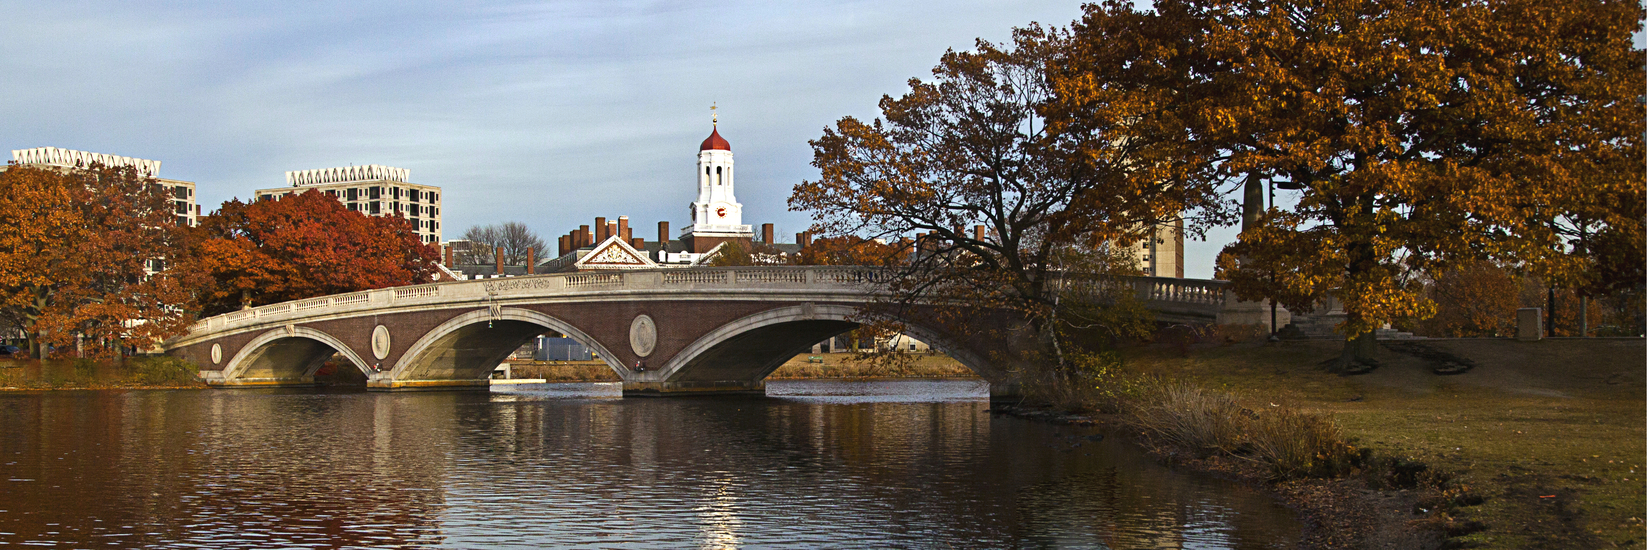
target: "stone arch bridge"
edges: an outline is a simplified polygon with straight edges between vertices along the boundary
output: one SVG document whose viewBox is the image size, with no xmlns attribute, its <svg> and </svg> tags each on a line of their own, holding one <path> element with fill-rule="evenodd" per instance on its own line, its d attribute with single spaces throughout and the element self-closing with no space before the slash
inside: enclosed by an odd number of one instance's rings
<svg viewBox="0 0 1650 550">
<path fill-rule="evenodd" d="M 857 314 L 880 287 L 882 272 L 850 267 L 692 268 L 558 274 L 439 283 L 365 291 L 274 304 L 203 319 L 164 346 L 168 353 L 194 362 L 206 383 L 224 387 L 310 385 L 320 365 L 337 352 L 367 375 L 370 390 L 486 388 L 491 370 L 521 345 L 548 331 L 560 332 L 586 345 L 623 379 L 624 395 L 652 395 L 763 392 L 765 378 L 785 361 L 821 341 L 856 328 Z M 1162 322 L 1229 322 L 1244 314 L 1259 322 L 1257 306 L 1235 313 L 1223 282 L 1164 278 L 1137 278 L 1131 282 Z M 1010 395 L 1016 388 L 1005 369 L 990 362 L 993 343 L 956 340 L 933 328 L 903 318 L 913 336 L 950 355 L 991 382 L 994 395 Z"/>
</svg>

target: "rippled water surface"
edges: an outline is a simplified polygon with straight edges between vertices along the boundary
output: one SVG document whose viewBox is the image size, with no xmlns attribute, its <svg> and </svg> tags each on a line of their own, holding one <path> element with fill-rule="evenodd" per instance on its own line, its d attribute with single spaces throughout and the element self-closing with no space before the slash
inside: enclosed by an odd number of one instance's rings
<svg viewBox="0 0 1650 550">
<path fill-rule="evenodd" d="M 269 548 L 273 547 L 628 548 L 740 547 L 939 548 L 1285 548 L 1294 546 L 1300 528 L 1289 511 L 1238 485 L 1169 472 L 1125 445 L 1091 440 L 1089 430 L 1059 427 L 988 414 L 983 383 L 968 381 L 769 382 L 767 398 L 619 399 L 616 385 L 563 383 L 484 392 L 376 393 L 315 390 L 68 392 L 0 395 L 0 546 Z"/>
</svg>

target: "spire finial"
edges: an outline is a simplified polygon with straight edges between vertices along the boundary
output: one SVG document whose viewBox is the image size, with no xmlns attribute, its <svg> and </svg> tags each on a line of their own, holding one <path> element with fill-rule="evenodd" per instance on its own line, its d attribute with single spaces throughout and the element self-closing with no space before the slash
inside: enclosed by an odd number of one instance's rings
<svg viewBox="0 0 1650 550">
<path fill-rule="evenodd" d="M 713 129 L 717 123 L 717 116 L 716 112 L 717 108 L 714 101 L 711 108 L 713 124 Z"/>
</svg>

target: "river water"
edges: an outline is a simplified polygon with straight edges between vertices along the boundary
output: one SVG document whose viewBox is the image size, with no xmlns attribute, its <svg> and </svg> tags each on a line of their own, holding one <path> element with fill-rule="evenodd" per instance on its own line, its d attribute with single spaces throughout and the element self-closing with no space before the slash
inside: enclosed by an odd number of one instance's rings
<svg viewBox="0 0 1650 550">
<path fill-rule="evenodd" d="M 1092 429 L 1050 425 L 987 413 L 986 387 L 977 381 L 771 381 L 766 398 L 619 399 L 614 384 L 555 384 L 479 392 L 381 393 L 335 390 L 92 391 L 0 394 L 0 546 L 220 548 L 365 547 L 509 548 L 1293 548 L 1301 530 L 1291 511 L 1240 485 L 1170 471 L 1110 437 L 1094 442 Z"/>
</svg>

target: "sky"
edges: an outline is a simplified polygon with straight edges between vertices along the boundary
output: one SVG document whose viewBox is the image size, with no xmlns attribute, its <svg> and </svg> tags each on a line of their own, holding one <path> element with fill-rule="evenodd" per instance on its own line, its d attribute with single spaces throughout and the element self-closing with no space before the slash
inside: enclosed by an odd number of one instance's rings
<svg viewBox="0 0 1650 550">
<path fill-rule="evenodd" d="M 977 38 L 1003 42 L 1017 25 L 1067 25 L 1082 12 L 1075 0 L 805 1 L 642 2 L 578 1 L 148 2 L 0 1 L 0 151 L 50 146 L 163 161 L 159 177 L 197 182 L 197 201 L 208 212 L 230 198 L 250 199 L 255 189 L 284 187 L 284 171 L 375 163 L 410 169 L 412 182 L 443 187 L 443 238 L 454 239 L 470 226 L 519 220 L 549 241 L 594 218 L 627 215 L 644 236 L 662 219 L 678 230 L 688 224 L 697 146 L 708 135 L 713 101 L 737 164 L 736 190 L 747 224 L 775 223 L 782 243 L 809 225 L 807 214 L 787 211 L 785 200 L 795 184 L 817 177 L 808 143 L 841 116 L 874 118 L 879 98 L 905 92 L 907 78 L 925 77 L 947 49 L 970 49 Z M 1235 227 L 1211 231 L 1207 242 L 1187 241 L 1186 277 L 1211 278 L 1215 253 L 1235 236 Z"/>
</svg>

